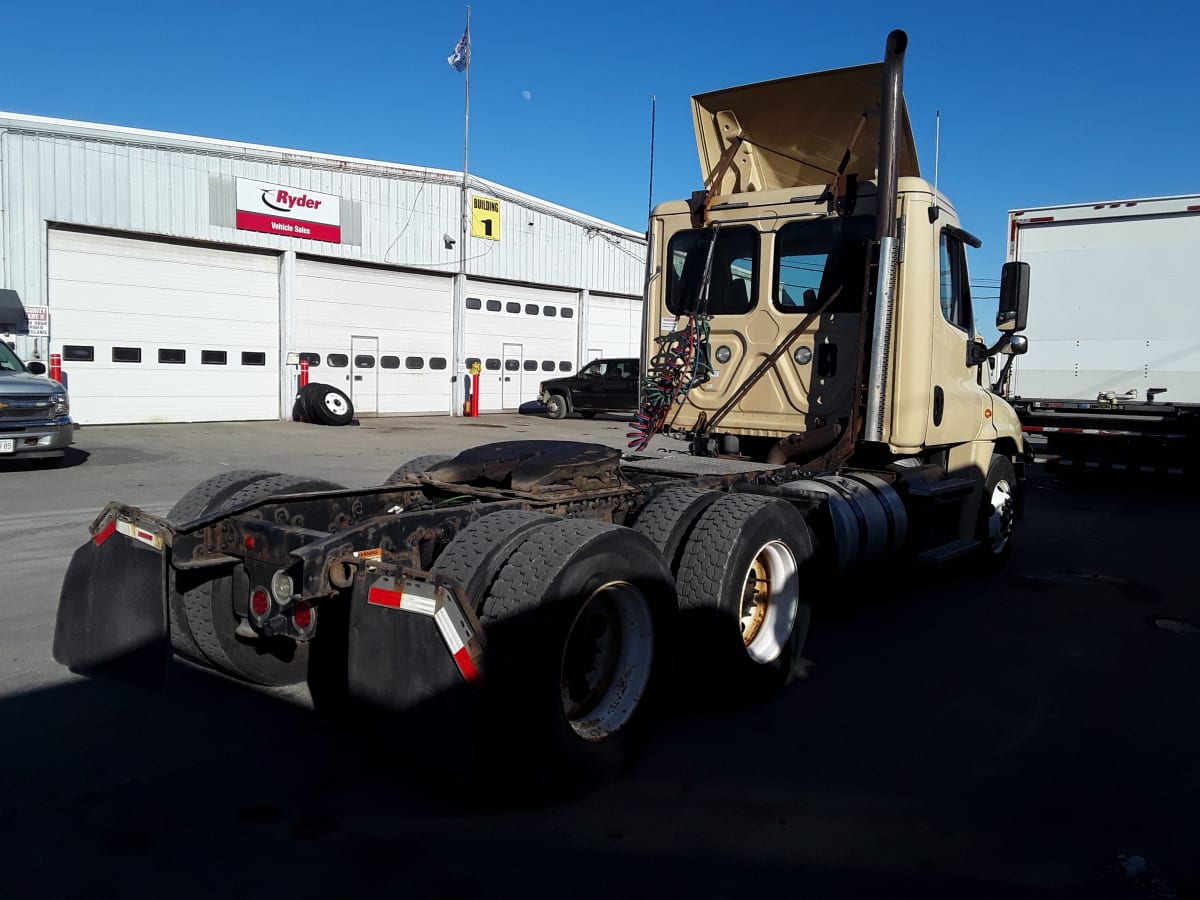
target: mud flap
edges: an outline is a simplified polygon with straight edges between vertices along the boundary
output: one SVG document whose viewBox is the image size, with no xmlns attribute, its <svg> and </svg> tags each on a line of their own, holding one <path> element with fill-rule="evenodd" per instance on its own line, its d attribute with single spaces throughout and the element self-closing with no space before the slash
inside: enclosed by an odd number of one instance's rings
<svg viewBox="0 0 1200 900">
<path fill-rule="evenodd" d="M 370 708 L 390 712 L 432 712 L 451 708 L 465 697 L 474 694 L 449 651 L 433 617 L 404 610 L 398 594 L 394 603 L 360 578 L 355 583 L 351 603 L 348 640 L 347 685 L 350 697 Z"/>
<path fill-rule="evenodd" d="M 74 671 L 105 675 L 147 687 L 159 687 L 163 683 L 170 656 L 165 590 L 167 561 L 165 554 L 116 535 L 98 544 L 91 540 L 74 552 L 63 583 L 57 615 L 53 647 L 54 660 Z"/>
</svg>

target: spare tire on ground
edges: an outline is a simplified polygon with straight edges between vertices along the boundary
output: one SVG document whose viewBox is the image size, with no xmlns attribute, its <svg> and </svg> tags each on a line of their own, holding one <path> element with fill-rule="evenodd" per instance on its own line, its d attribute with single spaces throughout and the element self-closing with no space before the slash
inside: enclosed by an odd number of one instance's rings
<svg viewBox="0 0 1200 900">
<path fill-rule="evenodd" d="M 299 390 L 293 408 L 293 420 L 309 422 L 331 426 L 342 426 L 352 423 L 354 410 L 352 402 L 347 394 L 332 385 L 320 383 L 310 383 Z"/>
</svg>

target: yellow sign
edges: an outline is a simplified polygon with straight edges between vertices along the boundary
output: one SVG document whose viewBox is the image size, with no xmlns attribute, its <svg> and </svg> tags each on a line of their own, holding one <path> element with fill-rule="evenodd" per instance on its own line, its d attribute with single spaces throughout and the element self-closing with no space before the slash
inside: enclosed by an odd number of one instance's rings
<svg viewBox="0 0 1200 900">
<path fill-rule="evenodd" d="M 493 240 L 500 240 L 500 201 L 496 199 L 477 196 L 473 195 L 471 199 L 471 236 Z"/>
</svg>

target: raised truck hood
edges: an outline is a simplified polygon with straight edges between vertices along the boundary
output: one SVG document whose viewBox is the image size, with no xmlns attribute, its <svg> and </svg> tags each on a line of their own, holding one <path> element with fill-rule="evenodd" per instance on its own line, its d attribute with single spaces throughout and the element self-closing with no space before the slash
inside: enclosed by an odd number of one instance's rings
<svg viewBox="0 0 1200 900">
<path fill-rule="evenodd" d="M 872 64 L 797 76 L 706 93 L 692 97 L 694 129 L 705 186 L 709 188 L 723 156 L 740 133 L 743 140 L 713 193 L 717 195 L 830 183 L 853 139 L 854 143 L 845 173 L 857 175 L 860 180 L 875 180 L 878 152 L 883 63 Z M 904 98 L 900 100 L 899 176 L 919 176 L 920 171 Z M 862 131 L 854 138 L 865 111 L 868 115 Z"/>
</svg>

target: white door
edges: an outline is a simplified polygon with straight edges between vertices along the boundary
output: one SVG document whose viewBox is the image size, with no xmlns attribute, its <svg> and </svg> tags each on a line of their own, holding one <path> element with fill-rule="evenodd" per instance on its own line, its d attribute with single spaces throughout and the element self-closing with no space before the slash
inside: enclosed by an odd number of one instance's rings
<svg viewBox="0 0 1200 900">
<path fill-rule="evenodd" d="M 598 348 L 589 348 L 586 352 L 586 357 L 584 361 L 585 365 L 593 360 L 603 358 L 605 357 L 603 350 Z"/>
<path fill-rule="evenodd" d="M 465 300 L 464 333 L 466 362 L 479 359 L 482 366 L 480 409 L 484 412 L 518 408 L 523 403 L 536 400 L 540 381 L 572 373 L 575 369 L 578 341 L 577 292 L 473 280 L 468 282 Z M 519 370 L 504 370 L 503 348 L 506 343 L 521 347 Z"/>
<path fill-rule="evenodd" d="M 315 354 L 321 364 L 310 370 L 310 379 L 335 385 L 352 394 L 352 390 L 367 390 L 373 372 L 376 398 L 370 411 L 382 416 L 411 413 L 445 413 L 453 406 L 453 388 L 452 316 L 453 284 L 451 277 L 302 258 L 296 264 L 295 346 L 288 349 Z M 355 366 L 355 353 L 347 353 L 355 335 L 376 337 L 375 369 Z M 368 414 L 369 398 L 361 408 Z"/>
<path fill-rule="evenodd" d="M 607 357 L 640 357 L 642 304 L 639 300 L 631 298 L 606 296 L 593 293 L 589 298 L 587 331 L 585 342 L 587 346 L 600 346 L 607 349 Z"/>
<path fill-rule="evenodd" d="M 51 308 L 51 351 L 61 353 L 70 384 L 73 417 L 82 424 L 262 420 L 280 417 L 279 302 L 279 255 L 167 242 L 145 238 L 52 229 L 48 232 L 49 304 Z"/>
<path fill-rule="evenodd" d="M 504 343 L 502 350 L 502 369 L 499 374 L 502 382 L 501 392 L 503 409 L 517 409 L 523 401 L 522 392 L 522 374 L 521 367 L 523 359 L 523 347 L 519 344 Z"/>
<path fill-rule="evenodd" d="M 350 380 L 350 385 L 347 391 L 351 397 L 356 414 L 376 415 L 378 411 L 378 389 L 379 341 L 378 337 L 353 335 L 351 339 Z"/>
</svg>

